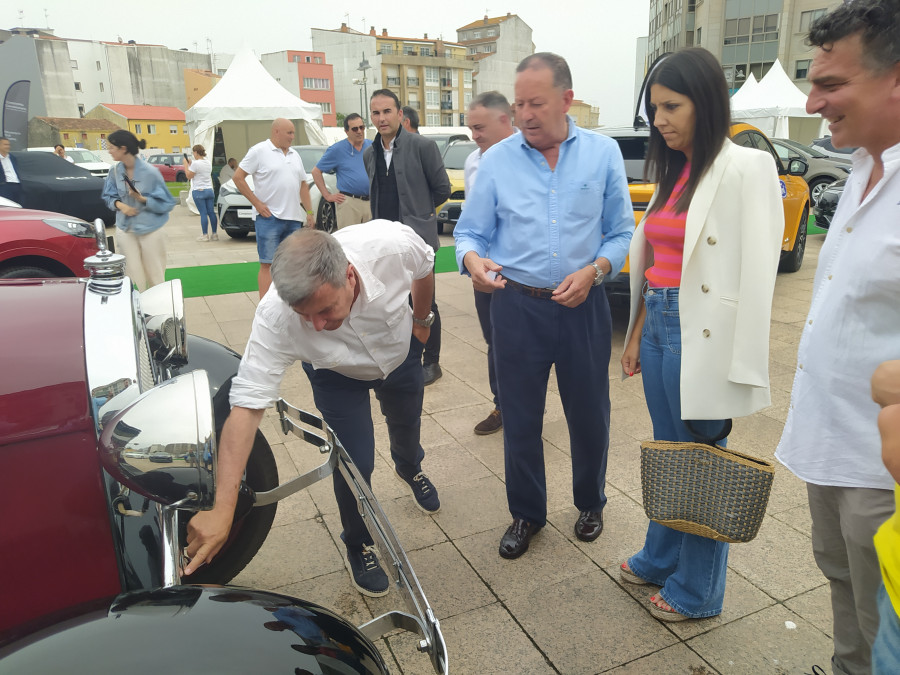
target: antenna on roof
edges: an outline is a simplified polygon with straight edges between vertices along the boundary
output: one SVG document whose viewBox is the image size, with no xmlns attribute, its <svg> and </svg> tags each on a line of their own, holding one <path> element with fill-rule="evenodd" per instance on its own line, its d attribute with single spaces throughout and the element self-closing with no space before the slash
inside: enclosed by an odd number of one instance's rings
<svg viewBox="0 0 900 675">
<path fill-rule="evenodd" d="M 50 27 L 49 22 L 49 14 L 48 10 L 44 7 L 45 20 L 46 26 L 49 30 Z"/>
</svg>

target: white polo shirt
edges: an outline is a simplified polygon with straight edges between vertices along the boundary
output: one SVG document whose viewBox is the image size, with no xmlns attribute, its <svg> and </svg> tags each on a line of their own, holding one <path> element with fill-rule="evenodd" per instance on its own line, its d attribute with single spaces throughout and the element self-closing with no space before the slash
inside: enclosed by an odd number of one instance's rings
<svg viewBox="0 0 900 675">
<path fill-rule="evenodd" d="M 382 219 L 367 223 L 346 227 L 333 235 L 341 244 L 347 258 L 358 273 L 361 289 L 342 325 L 334 331 L 317 331 L 281 299 L 274 284 L 258 305 L 249 339 L 237 374 L 233 380 L 230 395 L 231 405 L 254 409 L 266 409 L 277 400 L 280 384 L 288 367 L 297 361 L 312 363 L 313 368 L 331 370 L 353 379 L 368 381 L 385 378 L 405 360 L 408 354 L 412 330 L 412 311 L 408 299 L 413 281 L 427 277 L 433 271 L 434 251 L 410 227 Z"/>
<path fill-rule="evenodd" d="M 304 222 L 306 215 L 300 201 L 300 185 L 308 179 L 300 157 L 291 147 L 286 153 L 274 145 L 269 138 L 251 147 L 238 166 L 253 177 L 253 191 L 258 198 L 268 206 L 273 215 L 281 219 Z M 253 220 L 258 215 L 254 207 Z"/>
</svg>

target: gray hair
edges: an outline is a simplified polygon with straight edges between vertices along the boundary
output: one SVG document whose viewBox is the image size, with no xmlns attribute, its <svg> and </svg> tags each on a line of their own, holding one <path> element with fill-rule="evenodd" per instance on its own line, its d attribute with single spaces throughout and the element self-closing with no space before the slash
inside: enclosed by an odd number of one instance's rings
<svg viewBox="0 0 900 675">
<path fill-rule="evenodd" d="M 487 91 L 476 96 L 469 104 L 469 110 L 479 107 L 497 110 L 505 114 L 509 115 L 511 110 L 509 102 L 503 94 L 497 91 Z"/>
<path fill-rule="evenodd" d="M 333 236 L 323 231 L 304 228 L 288 237 L 278 246 L 271 265 L 272 280 L 281 298 L 290 306 L 301 304 L 314 294 L 321 286 L 328 284 L 336 288 L 342 288 L 346 285 L 348 261 L 340 244 Z"/>
<path fill-rule="evenodd" d="M 527 69 L 537 69 L 543 67 L 549 68 L 553 75 L 553 85 L 564 90 L 572 89 L 572 79 L 571 72 L 567 63 L 564 58 L 556 54 L 548 52 L 539 52 L 528 56 L 522 60 L 516 68 L 516 72 L 520 73 Z"/>
</svg>

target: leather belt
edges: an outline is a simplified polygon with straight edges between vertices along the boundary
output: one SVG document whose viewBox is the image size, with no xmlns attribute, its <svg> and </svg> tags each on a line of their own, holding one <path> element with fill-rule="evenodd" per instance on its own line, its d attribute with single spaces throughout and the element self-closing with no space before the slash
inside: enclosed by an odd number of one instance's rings
<svg viewBox="0 0 900 675">
<path fill-rule="evenodd" d="M 340 194 L 342 194 L 346 196 L 358 199 L 364 201 L 369 201 L 370 197 L 367 195 L 357 195 L 342 191 L 340 191 Z"/>
<path fill-rule="evenodd" d="M 527 296 L 532 297 L 549 300 L 552 299 L 553 295 L 554 289 L 542 288 L 528 286 L 514 281 L 506 277 L 506 288 L 510 289 Z"/>
</svg>

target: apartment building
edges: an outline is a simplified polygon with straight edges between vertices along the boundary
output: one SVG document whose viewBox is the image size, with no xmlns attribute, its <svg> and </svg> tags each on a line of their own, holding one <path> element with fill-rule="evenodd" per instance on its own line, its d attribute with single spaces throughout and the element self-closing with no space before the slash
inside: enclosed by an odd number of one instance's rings
<svg viewBox="0 0 900 675">
<path fill-rule="evenodd" d="M 322 110 L 324 126 L 336 126 L 336 104 L 334 90 L 334 77 L 333 66 L 328 63 L 324 52 L 316 52 L 287 50 L 262 55 L 261 62 L 264 68 L 286 89 L 305 101 L 318 104 Z"/>
<path fill-rule="evenodd" d="M 324 53 L 328 63 L 332 64 L 334 76 L 334 95 L 338 113 L 360 112 L 368 122 L 368 97 L 372 91 L 382 88 L 392 89 L 403 105 L 408 105 L 419 112 L 421 126 L 465 126 L 465 110 L 473 95 L 473 62 L 466 59 L 466 48 L 459 44 L 431 38 L 426 34 L 421 38 L 392 37 L 385 28 L 379 35 L 372 26 L 368 34 L 356 31 L 343 24 L 338 30 L 312 29 L 312 44 L 315 51 Z"/>
<path fill-rule="evenodd" d="M 647 56 L 647 66 L 661 54 L 686 46 L 702 46 L 718 57 L 723 65 L 732 91 L 738 90 L 751 72 L 759 80 L 777 58 L 787 73 L 801 90 L 808 92 L 810 87 L 806 79 L 814 50 L 804 43 L 812 21 L 842 4 L 839 0 L 651 0 Z"/>
<path fill-rule="evenodd" d="M 466 58 L 476 63 L 473 74 L 475 94 L 493 90 L 500 91 L 512 102 L 514 95 L 515 71 L 518 64 L 527 56 L 535 52 L 535 46 L 532 40 L 532 28 L 517 15 L 508 13 L 504 16 L 490 18 L 486 15 L 480 20 L 467 24 L 457 29 L 457 42 L 466 48 Z"/>
</svg>

